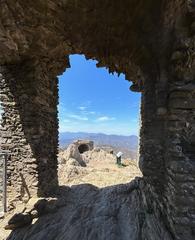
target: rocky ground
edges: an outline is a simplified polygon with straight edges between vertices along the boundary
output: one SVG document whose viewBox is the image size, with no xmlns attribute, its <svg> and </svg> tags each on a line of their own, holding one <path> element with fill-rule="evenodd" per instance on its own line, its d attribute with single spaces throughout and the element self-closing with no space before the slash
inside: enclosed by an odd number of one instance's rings
<svg viewBox="0 0 195 240">
<path fill-rule="evenodd" d="M 122 159 L 122 165 L 118 166 L 116 163 L 116 157 L 115 155 L 100 148 L 95 148 L 92 150 L 79 155 L 79 153 L 70 154 L 70 147 L 66 151 L 59 154 L 59 158 L 61 162 L 59 165 L 59 179 L 60 185 L 65 185 L 70 186 L 78 184 L 93 184 L 93 185 L 101 188 L 102 187 L 110 186 L 118 184 L 127 183 L 133 179 L 137 176 L 141 176 L 141 173 L 138 167 L 136 162 L 129 159 Z M 76 155 L 77 157 L 75 158 L 71 155 Z"/>
<path fill-rule="evenodd" d="M 142 239 L 140 234 L 148 229 L 147 221 L 145 216 L 143 216 L 143 208 L 140 204 L 141 195 L 139 189 L 139 179 L 129 182 L 137 176 L 142 176 L 137 166 L 136 162 L 126 159 L 122 160 L 123 166 L 116 165 L 116 158 L 114 154 L 99 148 L 95 148 L 82 154 L 78 153 L 78 148 L 73 144 L 65 151 L 59 153 L 59 178 L 60 186 L 56 194 L 55 198 L 47 199 L 46 205 L 34 209 L 34 205 L 41 199 L 33 198 L 25 205 L 18 206 L 16 211 L 12 213 L 12 217 L 15 212 L 23 212 L 24 215 L 17 215 L 13 220 L 9 222 L 8 228 L 14 228 L 22 223 L 24 226 L 26 221 L 28 222 L 26 226 L 18 228 L 13 231 L 3 229 L 11 215 L 6 216 L 6 218 L 0 221 L 0 226 L 2 230 L 0 233 L 0 239 L 17 240 L 60 240 L 64 239 L 69 240 L 113 240 Z M 159 226 L 153 226 L 157 232 L 154 240 L 163 239 L 159 230 Z M 144 230 L 140 223 L 141 217 L 146 224 Z M 170 236 L 166 235 L 166 239 L 168 240 Z M 145 233 L 146 239 L 150 239 Z"/>
<path fill-rule="evenodd" d="M 173 240 L 167 231 L 166 227 L 160 219 L 158 211 L 153 212 L 148 210 L 148 206 L 144 206 L 144 196 L 142 196 L 144 186 L 141 179 L 137 178 L 136 180 L 126 184 L 121 184 L 103 188 L 98 188 L 89 184 L 85 184 L 75 185 L 71 187 L 61 188 L 61 192 L 57 198 L 49 201 L 48 203 L 48 207 L 45 207 L 46 211 L 41 211 L 41 207 L 39 210 L 41 212 L 40 216 L 27 226 L 12 231 L 6 239 L 9 240 L 91 240 Z"/>
</svg>

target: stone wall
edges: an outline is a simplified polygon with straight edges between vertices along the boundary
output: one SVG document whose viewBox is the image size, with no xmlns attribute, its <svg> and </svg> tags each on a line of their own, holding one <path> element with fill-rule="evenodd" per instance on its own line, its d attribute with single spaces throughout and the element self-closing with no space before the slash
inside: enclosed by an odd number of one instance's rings
<svg viewBox="0 0 195 240">
<path fill-rule="evenodd" d="M 179 17 L 175 18 L 175 22 L 176 28 L 172 36 L 172 43 L 170 55 L 167 55 L 166 64 L 160 69 L 161 75 L 153 77 L 150 73 L 150 80 L 146 79 L 143 92 L 142 101 L 142 119 L 141 142 L 141 150 L 140 165 L 144 178 L 148 185 L 146 195 L 151 194 L 147 197 L 153 209 L 158 206 L 164 219 L 166 225 L 174 239 L 182 240 L 183 239 L 194 239 L 195 235 L 194 208 L 195 180 L 194 176 L 195 170 L 194 158 L 195 154 L 194 126 L 195 122 L 195 103 L 194 99 L 195 85 L 195 60 L 194 55 L 195 43 L 195 39 L 193 27 L 195 18 L 195 5 L 181 1 L 181 5 L 186 11 Z M 170 4 L 171 8 L 174 5 Z"/>
<path fill-rule="evenodd" d="M 51 78 L 47 72 L 47 68 L 43 62 L 39 63 L 35 63 L 30 60 L 9 66 L 1 66 L 0 70 L 1 74 L 0 84 L 1 94 L 0 96 L 5 113 L 3 113 L 1 134 L 2 140 L 1 147 L 5 150 L 11 150 L 11 156 L 8 162 L 8 199 L 27 200 L 33 194 L 38 195 L 47 193 L 57 185 L 57 158 L 58 136 L 57 131 L 58 127 L 57 114 L 58 93 L 57 78 Z"/>
<path fill-rule="evenodd" d="M 0 155 L 0 216 L 3 211 L 3 157 L 4 156 Z"/>
<path fill-rule="evenodd" d="M 165 156 L 166 176 L 166 186 L 164 196 L 168 216 L 169 214 L 170 225 L 173 230 L 173 234 L 179 236 L 178 239 L 191 239 L 195 238 L 195 223 L 194 218 L 195 210 L 194 206 L 195 188 L 195 116 L 195 58 L 194 54 L 195 46 L 195 32 L 193 28 L 195 21 L 195 6 L 194 2 L 189 1 L 188 8 L 185 18 L 179 19 L 180 23 L 175 33 L 175 39 L 170 60 L 169 71 L 170 76 L 168 88 L 168 113 L 166 125 L 166 152 Z"/>
<path fill-rule="evenodd" d="M 159 110 L 156 101 L 156 93 L 155 95 L 156 89 L 157 80 L 152 74 L 150 78 L 151 82 L 146 79 L 145 88 L 142 95 L 141 113 L 142 119 L 142 125 L 140 135 L 141 135 L 140 148 L 140 157 L 139 164 L 141 171 L 142 171 L 146 181 L 150 184 L 154 186 L 157 192 L 162 192 L 162 189 L 164 181 L 164 172 L 165 172 L 163 151 L 164 151 L 164 120 L 164 116 L 158 113 Z"/>
</svg>

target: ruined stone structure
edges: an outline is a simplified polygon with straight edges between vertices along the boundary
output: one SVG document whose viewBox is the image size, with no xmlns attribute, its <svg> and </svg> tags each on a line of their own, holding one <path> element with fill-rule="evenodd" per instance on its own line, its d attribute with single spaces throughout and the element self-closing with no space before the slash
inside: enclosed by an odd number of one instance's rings
<svg viewBox="0 0 195 240">
<path fill-rule="evenodd" d="M 99 67 L 107 67 L 110 72 L 125 73 L 127 80 L 132 81 L 131 90 L 142 92 L 142 104 L 141 108 L 142 120 L 140 156 L 140 165 L 143 175 L 142 183 L 145 187 L 141 191 L 144 197 L 148 212 L 154 212 L 163 222 L 173 239 L 190 240 L 195 238 L 195 209 L 194 205 L 195 191 L 195 55 L 195 0 L 125 0 L 121 1 L 101 0 L 61 0 L 57 1 L 47 0 L 38 0 L 32 1 L 24 0 L 12 1 L 0 1 L 0 99 L 4 109 L 1 133 L 3 149 L 11 151 L 11 157 L 8 163 L 9 199 L 28 199 L 32 194 L 47 195 L 58 185 L 57 176 L 57 165 L 58 127 L 57 113 L 58 95 L 58 83 L 57 76 L 63 72 L 69 65 L 68 56 L 75 53 L 84 54 L 87 58 L 96 59 Z"/>
<path fill-rule="evenodd" d="M 77 140 L 73 143 L 78 146 L 78 151 L 79 149 L 80 154 L 84 153 L 84 152 L 93 150 L 94 146 L 94 142 L 89 140 Z"/>
</svg>

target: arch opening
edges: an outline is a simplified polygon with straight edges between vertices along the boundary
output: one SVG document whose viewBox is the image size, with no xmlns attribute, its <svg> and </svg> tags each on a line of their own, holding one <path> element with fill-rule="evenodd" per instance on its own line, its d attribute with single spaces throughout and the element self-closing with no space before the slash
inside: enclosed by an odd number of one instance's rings
<svg viewBox="0 0 195 240">
<path fill-rule="evenodd" d="M 89 146 L 86 144 L 82 144 L 80 145 L 79 145 L 78 149 L 80 154 L 81 154 L 85 152 L 89 151 Z"/>
<path fill-rule="evenodd" d="M 60 147 L 59 156 L 59 164 L 63 163 L 66 165 L 83 165 L 87 173 L 88 167 L 94 169 L 101 176 L 103 169 L 108 169 L 107 178 L 108 185 L 112 185 L 120 183 L 125 183 L 130 181 L 136 176 L 141 175 L 138 165 L 139 149 L 140 105 L 140 94 L 129 91 L 130 84 L 125 78 L 124 74 L 117 76 L 117 73 L 109 74 L 106 68 L 97 68 L 98 63 L 94 60 L 86 60 L 84 55 L 70 55 L 70 67 L 59 78 L 59 104 L 58 108 L 59 126 L 59 143 Z M 64 179 L 63 171 L 64 165 L 59 169 L 59 183 L 66 186 L 67 182 Z M 120 167 L 117 164 L 117 153 L 122 152 Z M 77 176 L 77 183 L 84 182 L 83 173 Z M 114 177 L 115 179 L 111 181 L 111 176 L 115 169 L 119 176 Z M 105 183 L 101 182 L 98 187 L 103 187 Z M 69 179 L 68 184 L 71 184 L 72 179 Z M 96 184 L 92 179 L 91 184 Z M 64 155 L 66 159 L 62 159 Z"/>
</svg>

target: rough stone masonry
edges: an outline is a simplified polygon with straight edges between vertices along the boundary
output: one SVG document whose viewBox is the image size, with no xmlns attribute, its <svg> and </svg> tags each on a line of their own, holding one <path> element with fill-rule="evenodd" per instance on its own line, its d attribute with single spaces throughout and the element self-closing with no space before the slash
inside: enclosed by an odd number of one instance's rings
<svg viewBox="0 0 195 240">
<path fill-rule="evenodd" d="M 2 214 L 4 210 L 3 207 L 3 158 L 0 154 L 0 216 Z"/>
<path fill-rule="evenodd" d="M 57 76 L 63 72 L 69 66 L 68 55 L 77 53 L 98 61 L 97 67 L 107 67 L 110 72 L 124 73 L 127 79 L 132 82 L 131 90 L 142 92 L 142 123 L 140 149 L 140 167 L 143 174 L 142 181 L 145 187 L 141 191 L 152 211 L 159 210 L 158 216 L 174 240 L 190 240 L 195 238 L 195 209 L 194 205 L 195 191 L 195 55 L 195 0 L 125 0 L 121 1 L 101 0 L 62 0 L 58 1 L 46 0 L 37 0 L 33 1 L 25 0 L 9 0 L 0 2 L 0 100 L 4 109 L 1 131 L 2 144 L 0 148 L 11 151 L 11 157 L 8 163 L 8 185 L 10 206 L 20 200 L 27 200 L 34 194 L 41 196 L 50 194 L 58 187 L 57 171 L 58 123 L 57 115 L 58 93 L 58 83 Z"/>
</svg>

